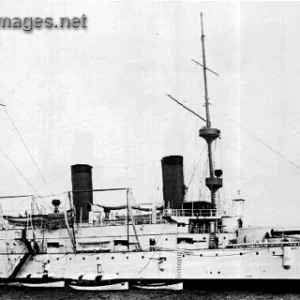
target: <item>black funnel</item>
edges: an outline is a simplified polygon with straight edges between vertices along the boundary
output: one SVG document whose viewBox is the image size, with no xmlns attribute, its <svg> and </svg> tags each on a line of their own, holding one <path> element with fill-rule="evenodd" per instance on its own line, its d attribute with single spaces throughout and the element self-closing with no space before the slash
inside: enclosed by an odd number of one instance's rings
<svg viewBox="0 0 300 300">
<path fill-rule="evenodd" d="M 169 207 L 173 209 L 179 209 L 181 206 L 184 199 L 185 188 L 184 184 L 183 167 L 183 156 L 169 156 L 162 159 L 162 167 L 163 189 L 163 194 L 165 205 L 165 207 Z"/>
<path fill-rule="evenodd" d="M 92 166 L 84 164 L 79 164 L 71 166 L 72 193 L 73 191 L 73 203 L 75 207 L 76 211 L 76 222 L 80 221 L 80 218 L 83 222 L 87 222 L 89 217 L 88 206 L 89 203 L 93 204 L 93 192 L 91 191 L 93 188 L 92 181 Z M 90 191 L 83 191 L 85 190 L 90 190 Z"/>
</svg>

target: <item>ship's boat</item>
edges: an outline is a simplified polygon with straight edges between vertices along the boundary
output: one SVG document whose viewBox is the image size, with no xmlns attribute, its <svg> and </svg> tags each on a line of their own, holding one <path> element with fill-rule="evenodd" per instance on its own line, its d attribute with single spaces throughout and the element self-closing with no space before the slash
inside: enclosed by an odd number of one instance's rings
<svg viewBox="0 0 300 300">
<path fill-rule="evenodd" d="M 121 280 L 117 278 L 113 278 L 112 276 L 107 276 L 96 274 L 89 274 L 85 275 L 80 275 L 78 279 L 79 280 L 72 281 L 69 285 L 69 287 L 75 290 L 84 291 L 115 291 L 128 290 L 129 288 L 129 283 L 125 281 Z"/>
<path fill-rule="evenodd" d="M 183 283 L 181 282 L 179 283 L 156 283 L 138 284 L 132 285 L 133 288 L 147 290 L 175 290 L 173 291 L 183 290 Z"/>
<path fill-rule="evenodd" d="M 1 283 L 1 285 L 9 286 L 20 287 L 23 285 L 19 282 L 10 282 L 8 283 Z"/>
<path fill-rule="evenodd" d="M 35 283 L 31 282 L 23 282 L 22 281 L 21 286 L 33 288 L 61 288 L 65 287 L 65 281 L 63 280 L 58 280 L 58 281 L 40 282 Z"/>
<path fill-rule="evenodd" d="M 120 291 L 127 290 L 129 289 L 129 285 L 128 282 L 122 282 L 118 283 L 109 284 L 97 285 L 84 285 L 74 284 L 70 284 L 69 287 L 75 290 L 84 291 Z"/>
<path fill-rule="evenodd" d="M 9 224 L 23 226 L 45 226 L 49 225 L 58 224 L 65 221 L 66 215 L 67 213 L 67 217 L 70 221 L 72 217 L 72 210 L 69 210 L 65 213 L 58 213 L 40 214 L 36 214 L 25 216 L 17 216 L 3 215 L 3 218 L 9 222 Z"/>
</svg>

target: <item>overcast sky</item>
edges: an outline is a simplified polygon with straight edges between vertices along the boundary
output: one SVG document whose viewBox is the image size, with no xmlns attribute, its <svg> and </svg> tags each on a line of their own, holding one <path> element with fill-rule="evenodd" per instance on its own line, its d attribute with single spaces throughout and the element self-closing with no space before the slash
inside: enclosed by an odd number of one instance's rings
<svg viewBox="0 0 300 300">
<path fill-rule="evenodd" d="M 300 208 L 299 186 L 300 170 L 288 161 L 300 166 L 300 107 L 299 103 L 300 61 L 300 3 L 294 2 L 135 2 L 63 1 L 18 2 L 14 5 L 2 0 L 0 4 L 1 17 L 81 17 L 84 13 L 87 18 L 87 30 L 56 30 L 36 29 L 29 33 L 14 29 L 0 29 L 0 79 L 1 101 L 21 134 L 45 179 L 41 176 L 7 115 L 4 108 L 0 108 L 1 126 L 0 147 L 5 154 L 0 153 L 0 195 L 32 193 L 43 195 L 71 190 L 70 165 L 84 162 L 93 166 L 93 188 L 118 187 L 132 187 L 136 202 L 151 202 L 162 200 L 161 157 L 168 155 L 184 155 L 185 184 L 189 186 L 187 200 L 210 199 L 204 184 L 207 168 L 205 142 L 198 135 L 198 130 L 205 124 L 166 97 L 166 92 L 204 116 L 204 90 L 202 70 L 191 59 L 201 60 L 200 25 L 200 11 L 204 14 L 205 41 L 208 67 L 219 73 L 220 77 L 208 73 L 208 83 L 212 126 L 221 129 L 223 138 L 217 141 L 215 149 L 216 166 L 224 170 L 224 189 L 219 192 L 220 203 L 228 203 L 240 193 L 245 199 L 245 223 L 256 225 L 280 224 L 285 225 L 297 225 Z M 20 207 L 23 199 L 9 203 L 10 208 Z M 15 164 L 35 190 L 22 177 L 9 159 Z M 198 164 L 195 174 L 193 167 Z M 241 124 L 245 130 L 234 122 Z"/>
</svg>

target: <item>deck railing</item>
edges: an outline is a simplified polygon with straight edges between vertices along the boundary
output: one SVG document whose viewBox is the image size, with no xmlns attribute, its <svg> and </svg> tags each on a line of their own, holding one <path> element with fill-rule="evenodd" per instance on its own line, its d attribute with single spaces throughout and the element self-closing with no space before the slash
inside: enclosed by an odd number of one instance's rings
<svg viewBox="0 0 300 300">
<path fill-rule="evenodd" d="M 126 218 L 122 219 L 105 219 L 105 218 L 101 220 L 97 220 L 93 222 L 84 222 L 83 221 L 82 226 L 86 227 L 90 227 L 109 226 L 123 226 L 127 224 L 127 220 Z M 166 223 L 167 221 L 161 217 L 159 217 L 157 218 L 155 223 L 153 223 L 151 217 L 143 218 L 138 218 L 134 217 L 133 219 L 134 221 L 134 225 L 153 224 L 159 224 Z M 129 224 L 132 225 L 132 221 L 130 220 L 129 219 Z"/>
<path fill-rule="evenodd" d="M 202 218 L 205 217 L 220 217 L 226 215 L 226 213 L 224 210 L 216 209 L 165 209 L 164 216 L 184 217 Z"/>
</svg>

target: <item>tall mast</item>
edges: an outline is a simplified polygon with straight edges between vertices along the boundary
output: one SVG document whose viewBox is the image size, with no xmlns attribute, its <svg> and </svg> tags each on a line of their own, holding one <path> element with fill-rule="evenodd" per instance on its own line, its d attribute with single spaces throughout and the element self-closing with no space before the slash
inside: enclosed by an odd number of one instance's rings
<svg viewBox="0 0 300 300">
<path fill-rule="evenodd" d="M 205 50 L 204 37 L 205 39 L 204 31 L 202 13 L 200 13 L 201 27 L 201 36 L 202 50 L 203 68 L 204 81 L 205 93 L 205 98 L 206 116 L 206 126 L 207 128 L 211 128 L 210 116 L 209 109 L 209 105 L 208 90 L 207 85 L 206 66 Z"/>
<path fill-rule="evenodd" d="M 201 129 L 200 129 L 199 133 L 200 137 L 204 138 L 206 140 L 208 147 L 209 172 L 209 176 L 206 180 L 206 186 L 210 189 L 211 195 L 211 199 L 212 209 L 216 208 L 215 194 L 218 189 L 222 187 L 222 178 L 220 178 L 223 172 L 214 172 L 213 160 L 212 155 L 212 142 L 220 136 L 220 130 L 215 128 L 211 128 L 211 123 L 210 119 L 209 106 L 210 105 L 208 95 L 207 80 L 206 71 L 207 69 L 206 64 L 205 49 L 204 38 L 205 38 L 203 26 L 203 22 L 202 13 L 200 13 L 201 29 L 202 56 L 203 62 L 204 88 L 205 86 L 205 98 L 206 120 L 206 127 Z"/>
</svg>

